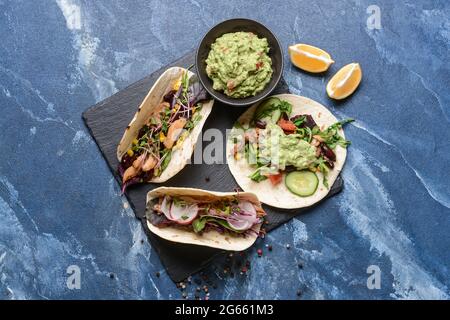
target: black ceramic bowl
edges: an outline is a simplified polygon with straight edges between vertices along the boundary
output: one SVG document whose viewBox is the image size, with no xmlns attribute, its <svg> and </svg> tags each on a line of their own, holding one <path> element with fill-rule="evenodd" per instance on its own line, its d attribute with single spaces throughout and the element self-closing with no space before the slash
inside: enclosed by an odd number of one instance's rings
<svg viewBox="0 0 450 320">
<path fill-rule="evenodd" d="M 283 68 L 283 54 L 281 46 L 275 35 L 266 27 L 260 23 L 253 20 L 239 18 L 224 21 L 218 24 L 208 31 L 199 44 L 196 55 L 196 62 L 197 74 L 201 82 L 207 91 L 216 99 L 228 105 L 237 106 L 246 106 L 260 101 L 271 93 L 281 79 Z M 216 39 L 224 34 L 228 33 L 239 32 L 237 31 L 252 32 L 261 38 L 267 38 L 270 48 L 269 55 L 272 61 L 272 66 L 273 72 L 271 80 L 262 91 L 255 95 L 244 98 L 233 98 L 213 89 L 213 83 L 206 73 L 206 60 L 211 49 L 211 45 Z"/>
</svg>

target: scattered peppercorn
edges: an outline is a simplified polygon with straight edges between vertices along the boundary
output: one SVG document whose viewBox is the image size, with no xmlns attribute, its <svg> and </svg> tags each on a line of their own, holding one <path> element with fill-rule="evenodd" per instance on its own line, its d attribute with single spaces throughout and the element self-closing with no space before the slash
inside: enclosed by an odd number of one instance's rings
<svg viewBox="0 0 450 320">
<path fill-rule="evenodd" d="M 113 273 L 110 273 L 109 275 L 110 279 L 114 279 L 115 277 Z"/>
<path fill-rule="evenodd" d="M 298 263 L 298 267 L 299 269 L 303 269 L 303 264 L 302 263 Z"/>
<path fill-rule="evenodd" d="M 209 182 L 210 180 L 209 176 L 208 178 L 207 176 L 205 179 L 206 182 Z"/>
<path fill-rule="evenodd" d="M 244 267 L 240 270 L 244 273 L 246 273 L 248 270 L 248 268 L 246 267 Z"/>
<path fill-rule="evenodd" d="M 156 272 L 156 277 L 160 278 L 158 277 L 160 277 L 160 272 Z"/>
<path fill-rule="evenodd" d="M 264 254 L 263 253 L 261 249 L 258 249 L 257 251 L 258 257 L 260 257 Z"/>
<path fill-rule="evenodd" d="M 290 248 L 290 245 L 288 244 L 287 243 L 286 247 L 289 251 Z"/>
<path fill-rule="evenodd" d="M 297 292 L 297 296 L 301 296 L 302 293 L 301 290 L 298 290 Z"/>
<path fill-rule="evenodd" d="M 268 248 L 269 251 L 272 251 L 273 247 L 272 249 L 272 245 L 269 245 Z"/>
</svg>

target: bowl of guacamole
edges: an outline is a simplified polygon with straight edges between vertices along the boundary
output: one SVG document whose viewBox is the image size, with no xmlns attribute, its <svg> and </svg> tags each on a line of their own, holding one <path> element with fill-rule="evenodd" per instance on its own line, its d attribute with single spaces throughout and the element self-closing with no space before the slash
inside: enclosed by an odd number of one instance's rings
<svg viewBox="0 0 450 320">
<path fill-rule="evenodd" d="M 247 19 L 231 19 L 218 24 L 209 31 L 201 41 L 196 53 L 196 65 L 198 77 L 205 88 L 215 99 L 231 106 L 246 106 L 260 101 L 272 92 L 277 85 L 281 78 L 283 67 L 283 53 L 279 42 L 275 36 L 268 28 L 256 21 Z"/>
</svg>

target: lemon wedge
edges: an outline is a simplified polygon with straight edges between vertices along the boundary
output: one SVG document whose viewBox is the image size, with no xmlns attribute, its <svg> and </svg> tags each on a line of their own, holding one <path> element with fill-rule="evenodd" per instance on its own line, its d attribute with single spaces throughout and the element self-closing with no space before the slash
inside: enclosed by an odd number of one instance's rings
<svg viewBox="0 0 450 320">
<path fill-rule="evenodd" d="M 344 99 L 351 95 L 355 91 L 359 85 L 361 81 L 362 77 L 362 71 L 359 63 L 350 63 L 339 70 L 330 80 L 327 85 L 326 90 L 329 97 L 338 100 Z"/>
<path fill-rule="evenodd" d="M 304 44 L 297 44 L 288 47 L 290 56 L 291 62 L 297 67 L 303 70 L 313 73 L 318 73 L 326 71 L 329 67 L 334 61 L 328 53 L 321 49 L 310 45 Z"/>
</svg>

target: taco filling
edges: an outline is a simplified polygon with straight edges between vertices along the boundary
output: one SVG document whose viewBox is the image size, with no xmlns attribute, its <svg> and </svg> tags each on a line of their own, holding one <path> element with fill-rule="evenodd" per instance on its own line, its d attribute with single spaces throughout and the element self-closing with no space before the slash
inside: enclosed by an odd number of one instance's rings
<svg viewBox="0 0 450 320">
<path fill-rule="evenodd" d="M 268 178 L 274 187 L 283 181 L 283 174 L 286 174 L 285 183 L 288 190 L 299 196 L 310 196 L 316 191 L 318 184 L 317 172 L 321 172 L 323 176 L 323 185 L 328 188 L 327 174 L 335 167 L 336 158 L 335 149 L 338 145 L 345 148 L 351 143 L 342 137 L 339 132 L 343 125 L 354 120 L 350 119 L 337 122 L 327 127 L 319 127 L 310 114 L 302 114 L 292 115 L 292 106 L 290 102 L 273 97 L 261 103 L 256 110 L 247 128 L 238 123 L 235 126 L 236 131 L 231 137 L 233 145 L 232 154 L 235 160 L 239 160 L 243 157 L 254 170 L 248 178 L 258 183 Z"/>
<path fill-rule="evenodd" d="M 151 210 L 147 210 L 147 220 L 153 225 L 160 228 L 169 227 L 174 227 L 190 231 L 200 235 L 205 232 L 212 230 L 237 236 L 255 235 L 259 235 L 259 226 L 263 221 L 265 213 L 261 208 L 246 200 L 240 199 L 236 196 L 231 199 L 223 199 L 212 201 L 204 200 L 186 196 L 177 197 L 165 195 L 153 199 L 150 206 Z"/>
<path fill-rule="evenodd" d="M 164 95 L 163 100 L 159 105 L 156 110 L 139 131 L 131 146 L 123 156 L 120 161 L 118 171 L 122 178 L 122 193 L 130 185 L 138 183 L 149 182 L 152 178 L 160 176 L 168 166 L 171 161 L 172 152 L 182 144 L 184 140 L 198 123 L 202 120 L 202 116 L 200 112 L 202 108 L 202 102 L 208 98 L 207 93 L 198 81 L 195 82 L 189 77 L 187 72 L 184 72 L 180 79 L 176 82 L 172 89 Z"/>
</svg>

